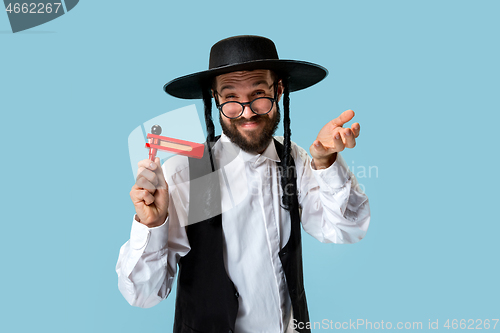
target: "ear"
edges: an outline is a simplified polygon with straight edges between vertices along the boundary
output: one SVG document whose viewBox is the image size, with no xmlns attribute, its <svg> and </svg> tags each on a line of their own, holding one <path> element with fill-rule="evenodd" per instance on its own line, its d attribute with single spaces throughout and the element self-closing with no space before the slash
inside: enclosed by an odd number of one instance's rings
<svg viewBox="0 0 500 333">
<path fill-rule="evenodd" d="M 219 103 L 217 94 L 215 90 L 211 89 L 211 95 L 214 99 L 215 104 L 218 108 Z"/>
<path fill-rule="evenodd" d="M 283 83 L 282 80 L 279 80 L 277 90 L 277 101 L 278 103 L 281 99 L 282 95 L 284 91 Z"/>
</svg>

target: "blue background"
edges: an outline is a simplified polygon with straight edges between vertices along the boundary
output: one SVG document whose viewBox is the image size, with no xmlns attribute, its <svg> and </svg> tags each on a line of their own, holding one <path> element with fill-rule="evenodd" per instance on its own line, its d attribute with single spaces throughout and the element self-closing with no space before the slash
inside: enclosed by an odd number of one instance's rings
<svg viewBox="0 0 500 333">
<path fill-rule="evenodd" d="M 376 322 L 422 322 L 424 327 L 438 318 L 440 330 L 447 319 L 491 319 L 500 317 L 499 259 L 498 177 L 497 158 L 499 109 L 499 1 L 304 1 L 300 2 L 170 1 L 127 2 L 119 1 L 81 1 L 70 13 L 33 29 L 12 35 L 6 13 L 0 14 L 0 81 L 2 206 L 1 269 L 2 303 L 0 312 L 2 332 L 169 332 L 173 323 L 174 296 L 150 309 L 131 308 L 118 291 L 115 266 L 120 246 L 128 239 L 134 211 L 128 194 L 133 183 L 126 138 L 135 127 L 156 116 L 192 103 L 166 95 L 161 88 L 170 79 L 207 68 L 210 45 L 223 38 L 240 34 L 261 34 L 274 40 L 281 58 L 311 61 L 327 67 L 331 74 L 317 86 L 291 95 L 293 140 L 307 149 L 324 123 L 351 108 L 362 128 L 357 147 L 342 154 L 357 174 L 364 167 L 368 173 L 357 175 L 370 199 L 373 220 L 365 240 L 353 245 L 322 244 L 304 234 L 305 281 L 312 321 L 331 320 L 338 322 L 360 319 Z M 198 113 L 203 105 L 197 100 Z"/>
</svg>

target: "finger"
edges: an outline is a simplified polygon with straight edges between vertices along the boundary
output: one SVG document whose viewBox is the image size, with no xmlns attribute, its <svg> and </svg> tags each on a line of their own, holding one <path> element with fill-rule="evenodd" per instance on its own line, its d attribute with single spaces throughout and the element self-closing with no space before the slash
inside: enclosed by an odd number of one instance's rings
<svg viewBox="0 0 500 333">
<path fill-rule="evenodd" d="M 335 152 L 339 152 L 343 150 L 344 150 L 345 146 L 342 139 L 342 135 L 341 135 L 340 131 L 336 131 L 336 133 L 334 133 L 333 141 L 334 147 Z"/>
<path fill-rule="evenodd" d="M 323 145 L 322 142 L 316 139 L 313 143 L 310 148 L 310 152 L 313 159 L 323 159 L 335 153 L 334 149 Z"/>
<path fill-rule="evenodd" d="M 156 157 L 155 159 L 155 163 L 154 164 L 156 165 L 155 170 L 156 175 L 158 179 L 157 188 L 158 189 L 168 189 L 168 186 L 166 182 L 162 167 L 161 166 L 160 158 Z"/>
<path fill-rule="evenodd" d="M 138 203 L 143 202 L 148 206 L 152 204 L 155 200 L 154 196 L 146 190 L 134 190 L 136 191 L 131 191 L 130 195 L 133 202 L 134 203 Z"/>
<path fill-rule="evenodd" d="M 148 170 L 152 172 L 156 175 L 157 180 L 152 182 L 152 178 L 148 178 L 151 182 L 152 184 L 156 185 L 157 190 L 158 189 L 163 189 L 167 188 L 167 187 L 165 179 L 162 168 L 161 167 L 160 160 L 157 156 L 154 162 L 153 162 L 148 159 L 143 160 L 138 163 L 138 178 L 142 170 Z"/>
<path fill-rule="evenodd" d="M 318 141 L 318 142 L 320 145 L 322 154 L 326 156 L 326 155 L 330 155 L 336 152 L 336 150 L 335 145 L 331 146 L 327 146 L 322 143 L 323 142 Z"/>
<path fill-rule="evenodd" d="M 352 124 L 351 128 L 354 134 L 354 136 L 356 139 L 359 135 L 360 131 L 360 125 L 359 123 L 356 123 Z"/>
<path fill-rule="evenodd" d="M 146 178 L 148 181 L 154 185 L 157 185 L 158 183 L 158 178 L 156 173 L 155 172 L 148 169 L 143 168 L 145 167 L 140 167 L 138 170 L 138 174 L 137 178 L 142 177 Z"/>
<path fill-rule="evenodd" d="M 152 171 L 158 168 L 158 164 L 155 163 L 148 159 L 146 159 L 139 162 L 138 163 L 138 167 L 141 168 L 141 167 L 147 169 L 152 170 Z"/>
<path fill-rule="evenodd" d="M 354 134 L 350 128 L 348 128 L 343 130 L 342 130 L 341 134 L 344 145 L 346 148 L 353 148 L 356 144 Z"/>
<path fill-rule="evenodd" d="M 139 177 L 137 180 L 135 185 L 137 185 L 139 189 L 144 189 L 151 193 L 152 194 L 154 194 L 156 190 L 156 187 L 144 177 Z"/>
<path fill-rule="evenodd" d="M 313 144 L 314 149 L 318 157 L 319 156 L 324 156 L 330 154 L 330 149 L 324 146 L 319 140 L 315 140 L 315 141 Z"/>
<path fill-rule="evenodd" d="M 346 110 L 348 111 L 344 111 L 340 116 L 336 118 L 331 121 L 334 125 L 341 127 L 342 126 L 353 118 L 355 114 L 353 110 Z"/>
</svg>

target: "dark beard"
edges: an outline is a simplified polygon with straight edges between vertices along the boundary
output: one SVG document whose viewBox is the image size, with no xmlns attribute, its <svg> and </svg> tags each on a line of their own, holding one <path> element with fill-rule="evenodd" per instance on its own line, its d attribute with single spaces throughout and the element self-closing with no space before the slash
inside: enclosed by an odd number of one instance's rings
<svg viewBox="0 0 500 333">
<path fill-rule="evenodd" d="M 244 118 L 230 119 L 230 126 L 226 126 L 222 120 L 223 115 L 219 112 L 220 122 L 223 132 L 230 140 L 230 141 L 238 146 L 243 150 L 250 153 L 262 153 L 267 147 L 272 139 L 280 121 L 280 113 L 278 105 L 277 106 L 276 112 L 273 118 L 270 118 L 268 114 L 264 115 L 255 115 L 249 120 Z M 265 122 L 265 125 L 262 130 L 260 137 L 251 137 L 251 141 L 248 141 L 238 130 L 236 126 L 237 124 L 246 122 L 247 121 Z"/>
</svg>

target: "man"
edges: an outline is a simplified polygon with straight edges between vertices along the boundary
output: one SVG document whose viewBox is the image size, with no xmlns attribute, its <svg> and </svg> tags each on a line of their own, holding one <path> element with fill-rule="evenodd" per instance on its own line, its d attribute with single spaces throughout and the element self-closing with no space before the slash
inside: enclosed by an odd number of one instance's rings
<svg viewBox="0 0 500 333">
<path fill-rule="evenodd" d="M 328 73 L 323 67 L 305 62 L 279 59 L 273 42 L 266 38 L 254 36 L 237 36 L 217 42 L 211 49 L 209 70 L 181 77 L 165 85 L 166 92 L 179 98 L 204 98 L 208 138 L 203 160 L 177 156 L 168 160 L 161 169 L 159 158 L 153 163 L 148 160 L 139 162 L 139 174 L 130 194 L 136 210 L 130 239 L 121 249 L 116 269 L 119 277 L 119 289 L 130 304 L 142 307 L 151 307 L 169 295 L 178 268 L 177 294 L 174 332 L 294 332 L 311 332 L 307 327 L 309 319 L 303 281 L 300 227 L 322 242 L 353 243 L 364 237 L 370 220 L 368 200 L 347 168 L 339 152 L 346 148 L 353 148 L 361 127 L 356 123 L 347 129 L 341 126 L 353 118 L 355 112 L 348 110 L 322 128 L 310 148 L 312 161 L 305 151 L 290 141 L 289 92 L 306 88 L 322 80 Z M 220 138 L 215 138 L 211 116 L 211 97 L 216 102 L 223 132 Z M 281 117 L 278 103 L 283 96 L 285 138 L 272 138 Z"/>
</svg>

